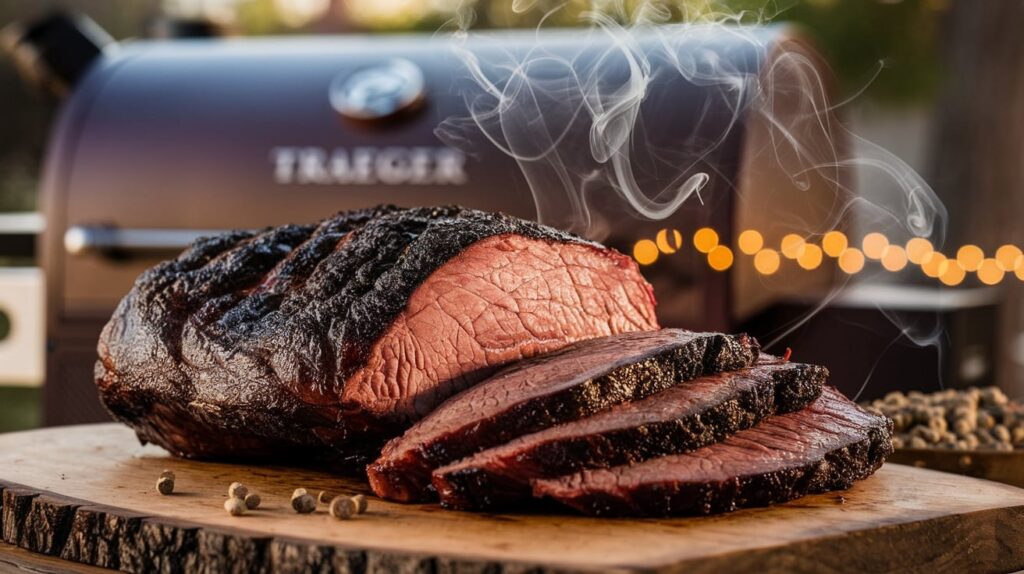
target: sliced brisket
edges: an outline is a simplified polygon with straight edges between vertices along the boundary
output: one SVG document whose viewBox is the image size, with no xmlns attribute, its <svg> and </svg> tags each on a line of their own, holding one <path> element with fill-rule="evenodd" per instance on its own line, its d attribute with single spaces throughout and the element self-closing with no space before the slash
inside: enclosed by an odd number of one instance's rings
<svg viewBox="0 0 1024 574">
<path fill-rule="evenodd" d="M 401 501 L 423 500 L 432 497 L 431 472 L 436 468 L 479 451 L 558 424 L 579 419 L 601 411 L 613 405 L 642 398 L 680 383 L 705 375 L 749 366 L 756 360 L 758 348 L 755 341 L 743 335 L 732 336 L 668 329 L 660 331 L 632 333 L 584 341 L 557 352 L 515 364 L 475 387 L 450 399 L 400 437 L 389 442 L 376 462 L 368 467 L 369 482 L 378 496 Z"/>
<path fill-rule="evenodd" d="M 588 338 L 657 328 L 652 291 L 629 257 L 580 238 L 512 217 L 452 207 L 408 209 L 384 207 L 341 214 L 315 225 L 278 227 L 257 233 L 242 232 L 201 240 L 178 258 L 143 273 L 101 334 L 96 377 L 103 401 L 114 416 L 132 426 L 142 441 L 154 442 L 179 455 L 198 457 L 278 456 L 331 444 L 343 455 L 364 456 L 426 414 L 447 397 L 478 382 L 504 365 Z"/>
<path fill-rule="evenodd" d="M 803 410 L 770 418 L 721 442 L 689 453 L 666 456 L 627 466 L 584 471 L 553 479 L 542 479 L 534 482 L 534 496 L 551 498 L 588 514 L 626 516 L 660 516 L 717 513 L 787 501 L 808 494 L 848 488 L 855 481 L 871 475 L 892 451 L 892 421 L 882 415 L 866 412 L 832 387 L 825 387 L 820 397 Z"/>
<path fill-rule="evenodd" d="M 769 415 L 792 412 L 803 408 L 819 396 L 828 373 L 824 367 L 786 362 L 778 358 L 762 355 L 757 364 L 749 368 L 702 377 L 659 392 L 639 401 L 619 404 L 590 417 L 546 429 L 481 452 L 438 469 L 433 474 L 433 484 L 444 506 L 468 510 L 494 509 L 531 499 L 531 480 L 560 476 L 581 470 L 630 464 L 656 457 L 690 451 L 722 440 L 726 437 L 756 424 Z"/>
</svg>

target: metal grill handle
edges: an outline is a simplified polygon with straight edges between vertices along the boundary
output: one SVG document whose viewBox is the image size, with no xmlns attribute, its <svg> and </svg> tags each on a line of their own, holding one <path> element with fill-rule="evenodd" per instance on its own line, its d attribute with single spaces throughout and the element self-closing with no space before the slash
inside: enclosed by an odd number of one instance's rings
<svg viewBox="0 0 1024 574">
<path fill-rule="evenodd" d="M 131 254 L 173 252 L 180 252 L 200 237 L 222 234 L 226 230 L 210 229 L 156 229 L 122 228 L 99 226 L 72 226 L 64 233 L 64 248 L 70 255 L 103 254 Z"/>
</svg>

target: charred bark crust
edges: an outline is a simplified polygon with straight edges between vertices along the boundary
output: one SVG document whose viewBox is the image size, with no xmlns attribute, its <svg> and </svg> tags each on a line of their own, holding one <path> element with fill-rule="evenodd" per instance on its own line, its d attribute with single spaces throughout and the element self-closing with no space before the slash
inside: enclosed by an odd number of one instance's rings
<svg viewBox="0 0 1024 574">
<path fill-rule="evenodd" d="M 731 399 L 702 412 L 670 420 L 658 421 L 636 427 L 583 436 L 551 440 L 516 451 L 503 464 L 470 466 L 442 474 L 435 472 L 432 479 L 435 489 L 442 494 L 441 503 L 445 507 L 463 510 L 494 510 L 521 503 L 532 497 L 529 479 L 555 477 L 587 469 L 624 465 L 662 456 L 687 452 L 722 441 L 726 437 L 754 425 L 770 415 L 794 412 L 805 407 L 819 396 L 829 373 L 826 368 L 814 365 L 794 364 L 789 368 L 773 371 L 771 383 L 746 388 Z"/>
<path fill-rule="evenodd" d="M 330 429 L 339 435 L 359 434 L 369 452 L 402 430 L 396 421 L 361 420 L 334 401 L 308 399 L 341 395 L 337 385 L 364 363 L 372 346 L 405 306 L 412 293 L 431 273 L 477 241 L 502 234 L 516 234 L 536 239 L 594 245 L 576 236 L 508 216 L 452 207 L 402 209 L 392 206 L 343 213 L 314 225 L 287 225 L 255 233 L 239 232 L 199 240 L 178 258 L 159 265 L 141 275 L 101 335 L 96 377 L 104 404 L 115 418 L 132 426 L 142 441 L 156 443 L 177 455 L 196 458 L 255 458 L 280 452 L 322 447 L 311 428 Z M 217 401 L 209 396 L 236 397 L 242 392 L 238 380 L 245 380 L 248 400 Z"/>
<path fill-rule="evenodd" d="M 841 446 L 825 454 L 822 458 L 783 470 L 735 477 L 724 483 L 645 484 L 630 488 L 628 493 L 611 494 L 607 492 L 583 491 L 573 497 L 558 497 L 560 502 L 589 515 L 622 517 L 629 516 L 659 517 L 714 514 L 786 502 L 811 494 L 847 489 L 856 481 L 866 478 L 875 472 L 892 452 L 892 423 L 886 419 L 886 423 L 871 428 L 864 439 Z"/>
<path fill-rule="evenodd" d="M 410 495 L 409 501 L 423 501 L 433 499 L 435 493 L 430 474 L 437 468 L 485 449 L 558 424 L 586 417 L 623 402 L 640 399 L 680 383 L 707 374 L 733 370 L 751 365 L 759 355 L 759 344 L 747 335 L 725 335 L 716 333 L 697 337 L 686 343 L 660 352 L 641 360 L 617 367 L 602 375 L 555 393 L 528 401 L 493 416 L 472 427 L 471 435 L 458 431 L 399 457 L 389 459 L 386 454 L 369 467 L 371 472 L 385 480 L 394 491 L 376 493 L 387 498 L 399 492 Z M 518 363 L 513 369 L 528 368 L 533 362 L 550 360 L 551 354 Z M 571 346 L 556 353 L 570 352 L 576 346 Z"/>
<path fill-rule="evenodd" d="M 153 573 L 215 572 L 381 574 L 401 573 L 420 574 L 542 574 L 553 570 L 530 564 L 478 561 L 350 548 L 319 544 L 313 541 L 253 535 L 243 530 L 225 530 L 199 527 L 185 522 L 149 516 L 118 508 L 92 505 L 73 499 L 0 482 L 0 523 L 4 542 L 32 551 L 60 557 L 67 560 L 126 572 Z"/>
</svg>

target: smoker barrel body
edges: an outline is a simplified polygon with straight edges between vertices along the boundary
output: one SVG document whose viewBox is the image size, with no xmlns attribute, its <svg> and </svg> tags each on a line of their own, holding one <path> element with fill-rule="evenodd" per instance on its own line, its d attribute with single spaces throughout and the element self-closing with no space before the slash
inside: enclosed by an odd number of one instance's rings
<svg viewBox="0 0 1024 574">
<path fill-rule="evenodd" d="M 464 117 L 476 89 L 465 61 L 444 37 L 410 36 L 341 38 L 198 40 L 127 43 L 98 57 L 66 101 L 51 137 L 41 193 L 48 225 L 40 249 L 47 276 L 48 349 L 45 422 L 54 425 L 105 419 L 91 379 L 97 335 L 140 271 L 173 254 L 174 242 L 205 231 L 314 221 L 337 211 L 384 203 L 411 205 L 457 204 L 535 219 L 537 210 L 529 182 L 515 160 L 472 129 L 458 150 L 445 145 L 434 131 L 445 120 Z M 725 64 L 756 78 L 780 52 L 796 50 L 815 62 L 812 52 L 783 27 L 748 30 L 770 48 L 762 51 L 724 31 L 705 30 L 665 46 L 666 29 L 639 36 L 638 51 L 650 55 L 651 72 L 639 116 L 632 171 L 641 190 L 662 186 L 667 164 L 676 170 L 672 177 L 708 173 L 708 185 L 665 221 L 642 220 L 610 187 L 588 190 L 593 225 L 606 243 L 628 253 L 638 238 L 653 238 L 661 228 L 682 230 L 686 242 L 697 227 L 712 226 L 729 243 L 740 226 L 759 225 L 767 202 L 786 201 L 789 189 L 775 157 L 764 151 L 769 127 L 732 107 L 721 86 L 686 80 L 672 67 L 696 54 L 712 52 Z M 723 329 L 770 303 L 751 275 L 713 272 L 693 249 L 683 249 L 644 270 L 656 291 L 663 325 Z M 584 68 L 600 61 L 610 86 L 629 70 L 626 59 L 607 56 L 614 45 L 605 32 L 590 30 L 513 33 L 470 41 L 463 47 L 483 62 L 543 54 Z M 422 93 L 380 121 L 348 118 L 339 113 L 336 97 L 354 75 L 396 62 L 410 63 L 422 73 Z M 814 182 L 792 206 L 797 221 L 817 217 L 816 209 L 831 207 L 830 189 L 814 199 Z M 786 282 L 792 288 L 829 285 L 833 277 L 825 270 Z"/>
</svg>

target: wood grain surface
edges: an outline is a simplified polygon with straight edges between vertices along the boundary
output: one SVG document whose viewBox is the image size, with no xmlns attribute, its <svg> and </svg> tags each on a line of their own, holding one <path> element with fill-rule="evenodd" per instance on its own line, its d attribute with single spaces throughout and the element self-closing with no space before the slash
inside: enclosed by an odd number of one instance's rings
<svg viewBox="0 0 1024 574">
<path fill-rule="evenodd" d="M 981 478 L 1024 488 L 1024 452 L 1017 450 L 1007 452 L 999 451 L 979 451 L 932 449 L 897 449 L 889 460 L 893 462 Z"/>
<path fill-rule="evenodd" d="M 323 507 L 311 515 L 298 515 L 289 509 L 289 494 L 297 487 L 350 494 L 369 491 L 363 482 L 305 469 L 204 463 L 174 459 L 158 448 L 139 446 L 132 432 L 116 424 L 56 428 L 0 436 L 0 531 L 6 544 L 82 563 L 137 572 L 253 572 L 530 572 L 563 571 L 809 572 L 892 571 L 923 572 L 992 572 L 1024 569 L 1024 490 L 987 481 L 889 463 L 873 477 L 844 492 L 810 496 L 788 504 L 706 518 L 639 520 L 587 518 L 566 513 L 476 514 L 446 511 L 434 505 L 399 505 L 371 498 L 369 512 L 349 521 L 331 520 Z M 222 508 L 229 482 L 239 480 L 263 496 L 261 509 L 241 517 L 229 517 Z M 155 493 L 155 480 L 164 468 L 177 474 L 176 493 L 165 497 Z"/>
<path fill-rule="evenodd" d="M 15 546 L 0 542 L 0 574 L 102 574 L 111 572 L 110 570 L 93 566 L 68 561 L 60 558 L 32 552 Z"/>
</svg>

